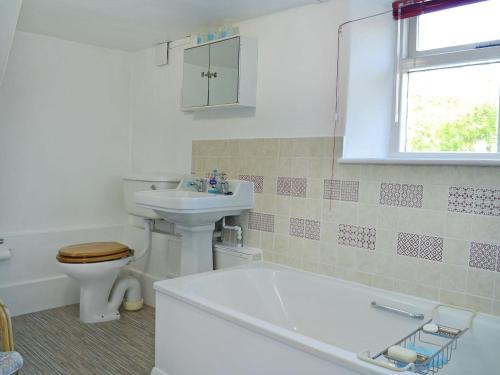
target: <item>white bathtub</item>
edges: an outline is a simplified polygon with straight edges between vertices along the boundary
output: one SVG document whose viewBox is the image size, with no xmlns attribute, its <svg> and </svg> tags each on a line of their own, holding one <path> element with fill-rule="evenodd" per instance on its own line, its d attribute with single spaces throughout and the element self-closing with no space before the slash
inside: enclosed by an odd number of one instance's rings
<svg viewBox="0 0 500 375">
<path fill-rule="evenodd" d="M 261 263 L 246 267 L 224 270 L 154 283 L 157 295 L 156 308 L 156 333 L 155 366 L 151 375 L 307 375 L 395 374 L 397 373 L 358 360 L 355 354 L 366 349 L 375 354 L 417 328 L 423 321 L 372 308 L 371 301 L 423 314 L 427 320 L 436 302 L 411 297 L 266 263 Z M 439 374 L 488 375 L 500 374 L 500 319 L 489 315 L 477 315 L 473 328 L 462 337 L 451 361 Z"/>
</svg>

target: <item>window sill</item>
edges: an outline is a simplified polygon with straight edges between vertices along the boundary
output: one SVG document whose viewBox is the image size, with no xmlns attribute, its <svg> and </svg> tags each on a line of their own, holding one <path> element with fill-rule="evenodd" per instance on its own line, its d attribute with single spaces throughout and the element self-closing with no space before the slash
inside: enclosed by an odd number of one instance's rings
<svg viewBox="0 0 500 375">
<path fill-rule="evenodd" d="M 402 158 L 391 157 L 389 158 L 343 158 L 339 159 L 339 163 L 344 164 L 370 164 L 403 165 L 451 165 L 474 166 L 500 166 L 500 159 L 498 158 L 479 159 L 465 158 L 446 158 L 448 159 L 440 158 Z"/>
</svg>

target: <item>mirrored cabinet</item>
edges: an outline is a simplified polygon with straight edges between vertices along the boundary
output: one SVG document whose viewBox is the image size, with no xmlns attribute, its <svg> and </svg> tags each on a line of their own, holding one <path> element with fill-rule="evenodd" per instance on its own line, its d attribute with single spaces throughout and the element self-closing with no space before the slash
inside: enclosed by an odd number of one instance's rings
<svg viewBox="0 0 500 375">
<path fill-rule="evenodd" d="M 223 106 L 234 107 L 240 106 L 245 107 L 255 107 L 256 101 L 257 61 L 257 43 L 256 39 L 236 36 L 184 49 L 182 97 L 182 110 L 189 111 Z"/>
</svg>

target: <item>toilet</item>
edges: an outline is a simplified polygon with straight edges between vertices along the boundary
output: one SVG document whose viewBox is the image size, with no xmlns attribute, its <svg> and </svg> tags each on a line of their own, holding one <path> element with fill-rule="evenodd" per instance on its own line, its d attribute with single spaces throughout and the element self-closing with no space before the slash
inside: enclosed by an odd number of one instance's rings
<svg viewBox="0 0 500 375">
<path fill-rule="evenodd" d="M 122 268 L 134 260 L 134 251 L 127 246 L 118 242 L 110 241 L 108 242 L 95 242 L 69 245 L 60 249 L 56 257 L 62 271 L 70 277 L 78 281 L 80 288 L 80 320 L 85 323 L 103 322 L 117 319 L 121 316 L 118 310 L 123 301 L 124 310 L 132 311 L 139 310 L 143 305 L 140 283 L 134 278 L 130 276 L 117 279 Z M 144 229 L 145 219 L 154 220 L 160 220 L 159 216 L 151 210 L 144 209 L 136 206 L 132 194 L 137 191 L 148 190 L 174 189 L 182 178 L 177 175 L 156 177 L 152 176 L 129 176 L 124 179 L 124 197 L 126 210 L 131 216 L 131 224 Z"/>
</svg>

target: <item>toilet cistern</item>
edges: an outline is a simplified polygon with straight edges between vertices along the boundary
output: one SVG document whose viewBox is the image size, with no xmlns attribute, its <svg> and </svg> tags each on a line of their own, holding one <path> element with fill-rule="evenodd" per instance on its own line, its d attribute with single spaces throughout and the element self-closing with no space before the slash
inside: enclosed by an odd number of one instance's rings
<svg viewBox="0 0 500 375">
<path fill-rule="evenodd" d="M 247 181 L 229 180 L 227 182 L 232 195 L 227 195 L 193 191 L 189 186 L 188 181 L 182 181 L 176 190 L 150 191 L 142 191 L 134 193 L 135 201 L 139 207 L 150 209 L 166 220 L 175 224 L 175 231 L 182 236 L 181 263 L 180 274 L 185 275 L 213 270 L 212 239 L 215 222 L 226 216 L 236 216 L 254 207 L 254 200 L 253 183 Z"/>
</svg>

